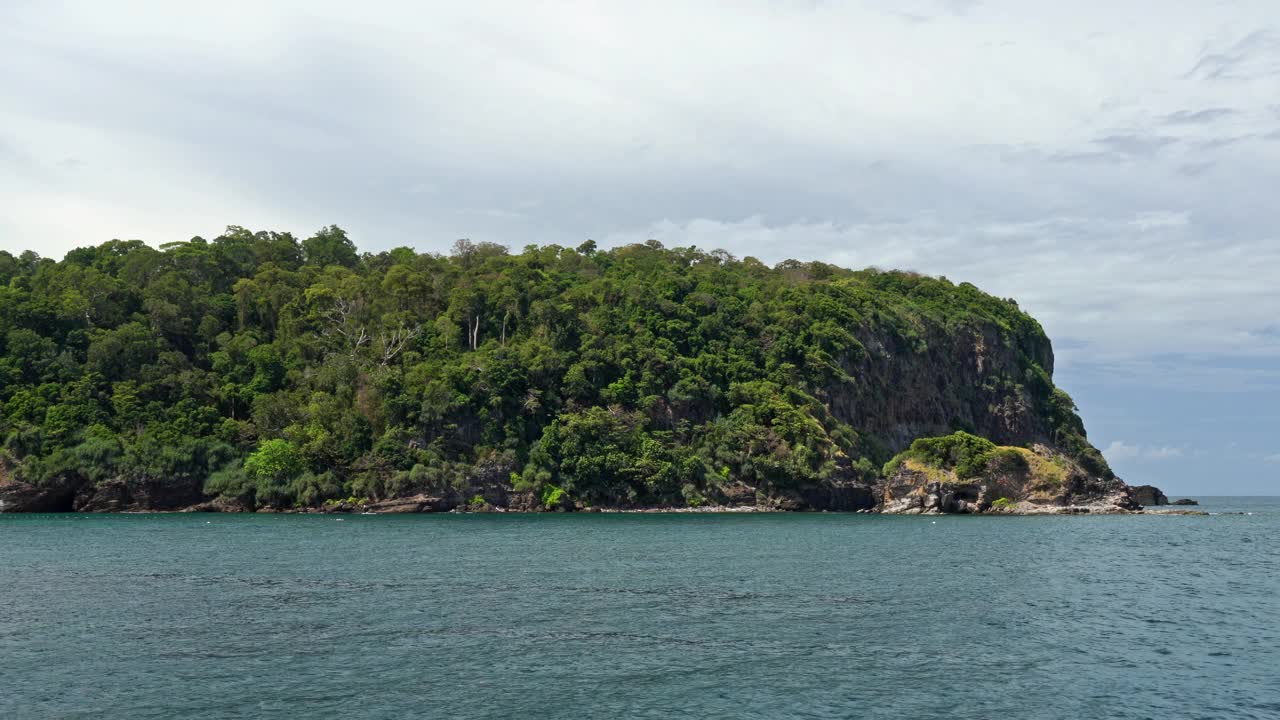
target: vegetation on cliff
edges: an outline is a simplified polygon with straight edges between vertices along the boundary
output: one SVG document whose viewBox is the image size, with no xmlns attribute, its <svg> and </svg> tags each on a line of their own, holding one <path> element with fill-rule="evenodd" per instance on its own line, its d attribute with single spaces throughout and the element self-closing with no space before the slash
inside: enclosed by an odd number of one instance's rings
<svg viewBox="0 0 1280 720">
<path fill-rule="evenodd" d="M 438 491 L 471 492 L 479 484 L 498 482 L 535 497 L 615 505 L 699 505 L 731 485 L 779 496 L 877 480 L 886 461 L 917 437 L 967 431 L 961 452 L 966 468 L 995 452 L 983 438 L 1008 446 L 1052 445 L 1100 476 L 1111 472 L 1087 440 L 1071 399 L 1052 384 L 1052 352 L 1040 326 L 1012 301 L 988 296 L 973 286 L 904 272 L 852 271 L 817 262 L 786 261 L 774 267 L 724 253 L 646 243 L 602 251 L 589 241 L 576 248 L 530 246 L 515 254 L 498 245 L 458 241 L 449 255 L 421 254 L 407 248 L 362 254 L 337 226 L 299 242 L 290 234 L 230 228 L 220 237 L 150 247 L 134 240 L 72 250 L 61 262 L 0 251 L 0 473 L 81 497 L 104 485 L 162 506 L 197 501 L 208 493 L 255 506 L 315 506 L 348 496 L 375 499 Z M 912 446 L 911 453 L 943 452 L 943 448 Z"/>
</svg>

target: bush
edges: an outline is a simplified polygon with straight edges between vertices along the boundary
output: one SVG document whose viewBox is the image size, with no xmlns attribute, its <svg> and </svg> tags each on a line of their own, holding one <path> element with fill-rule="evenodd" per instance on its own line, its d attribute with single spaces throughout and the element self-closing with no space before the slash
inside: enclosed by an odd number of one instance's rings
<svg viewBox="0 0 1280 720">
<path fill-rule="evenodd" d="M 567 494 L 565 490 L 557 486 L 548 484 L 543 489 L 541 493 L 541 500 L 545 508 L 549 510 L 553 510 L 557 508 L 565 501 Z"/>
<path fill-rule="evenodd" d="M 974 476 L 1002 472 L 1012 473 L 1027 472 L 1030 468 L 1024 452 L 1012 447 L 997 447 L 980 454 L 971 464 L 971 471 L 975 472 Z"/>
<path fill-rule="evenodd" d="M 957 432 L 947 436 L 932 438 L 920 438 L 914 441 L 908 449 L 891 459 L 884 467 L 883 472 L 885 476 L 892 476 L 906 459 L 915 460 L 933 468 L 942 469 L 954 469 L 957 477 L 963 479 L 979 476 L 984 471 L 986 454 L 996 450 L 997 446 L 989 440 L 964 432 Z"/>
<path fill-rule="evenodd" d="M 253 478 L 261 480 L 282 481 L 290 479 L 302 470 L 302 461 L 295 447 L 288 441 L 281 439 L 274 439 L 263 442 L 244 462 L 244 470 Z"/>
<path fill-rule="evenodd" d="M 256 497 L 256 483 L 244 469 L 242 460 L 235 460 L 222 469 L 210 475 L 204 486 L 204 492 L 208 495 L 241 502 L 251 507 L 255 505 Z"/>
</svg>

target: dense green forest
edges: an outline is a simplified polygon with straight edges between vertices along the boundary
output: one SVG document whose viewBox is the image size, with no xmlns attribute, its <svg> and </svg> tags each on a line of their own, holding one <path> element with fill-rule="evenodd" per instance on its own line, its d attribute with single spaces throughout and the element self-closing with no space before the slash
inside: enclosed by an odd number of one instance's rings
<svg viewBox="0 0 1280 720">
<path fill-rule="evenodd" d="M 656 241 L 613 249 L 528 246 L 516 254 L 499 245 L 458 241 L 447 256 L 405 249 L 363 254 L 337 226 L 300 241 L 289 234 L 230 227 L 223 236 L 151 247 L 138 241 L 114 241 L 69 252 L 62 261 L 0 253 L 0 476 L 83 493 L 104 482 L 125 483 L 165 506 L 218 496 L 251 507 L 312 507 L 337 498 L 385 498 L 425 492 L 464 492 L 497 482 L 546 504 L 693 505 L 714 501 L 728 485 L 780 494 L 875 481 L 884 463 L 918 436 L 965 429 L 1004 444 L 1052 443 L 1100 474 L 1110 472 L 1086 438 L 1069 397 L 1052 386 L 1052 351 L 1038 324 L 1011 301 L 990 297 L 971 285 L 903 272 L 853 271 L 815 262 L 786 261 L 774 267 L 718 251 L 664 247 Z"/>
</svg>

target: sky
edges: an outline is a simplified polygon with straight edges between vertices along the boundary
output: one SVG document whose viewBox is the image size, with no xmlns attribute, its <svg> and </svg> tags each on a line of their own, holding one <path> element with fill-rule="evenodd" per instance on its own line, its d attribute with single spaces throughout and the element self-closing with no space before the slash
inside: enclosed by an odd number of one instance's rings
<svg viewBox="0 0 1280 720">
<path fill-rule="evenodd" d="M 306 234 L 331 223 L 344 227 L 363 250 L 445 251 L 457 237 L 521 247 L 533 243 L 617 245 L 652 238 L 776 262 L 788 258 L 922 271 L 1013 298 L 1044 325 L 1057 351 L 1056 381 L 1077 400 L 1091 438 L 1127 482 L 1157 484 L 1172 495 L 1280 494 L 1280 4 L 1273 0 L 902 0 L 830 2 L 821 0 L 350 2 L 100 2 L 5 0 L 0 5 L 0 248 L 58 258 L 69 249 L 117 238 L 159 243 L 217 234 L 228 224 Z"/>
</svg>

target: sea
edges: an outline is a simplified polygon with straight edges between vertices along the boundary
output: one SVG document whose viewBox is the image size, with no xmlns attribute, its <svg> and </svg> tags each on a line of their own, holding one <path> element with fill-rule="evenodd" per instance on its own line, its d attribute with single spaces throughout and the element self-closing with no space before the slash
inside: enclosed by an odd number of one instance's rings
<svg viewBox="0 0 1280 720">
<path fill-rule="evenodd" d="M 0 515 L 0 718 L 1152 718 L 1280 718 L 1280 498 L 1199 498 L 1206 516 L 899 517 L 852 514 L 222 515 L 218 514 Z"/>
</svg>

